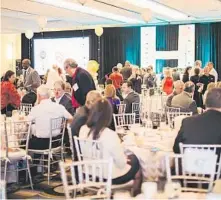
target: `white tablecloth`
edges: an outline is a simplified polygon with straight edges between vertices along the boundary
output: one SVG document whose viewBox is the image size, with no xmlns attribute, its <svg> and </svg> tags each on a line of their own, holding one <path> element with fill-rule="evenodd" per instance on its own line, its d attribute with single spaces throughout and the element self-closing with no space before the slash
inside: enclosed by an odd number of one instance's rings
<svg viewBox="0 0 221 200">
<path fill-rule="evenodd" d="M 171 131 L 170 129 L 162 130 L 147 130 L 143 127 L 132 128 L 128 133 L 123 139 L 123 145 L 125 149 L 126 154 L 134 153 L 139 160 L 142 170 L 144 180 L 157 180 L 161 176 L 165 176 L 165 154 L 173 154 L 173 150 L 172 150 L 175 138 L 176 138 L 177 132 L 176 130 Z"/>
</svg>

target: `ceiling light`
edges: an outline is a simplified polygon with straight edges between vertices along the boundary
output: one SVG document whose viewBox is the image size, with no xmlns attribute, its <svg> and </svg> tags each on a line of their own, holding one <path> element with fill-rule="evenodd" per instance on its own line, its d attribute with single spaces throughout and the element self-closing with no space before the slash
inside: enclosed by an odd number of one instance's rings
<svg viewBox="0 0 221 200">
<path fill-rule="evenodd" d="M 134 5 L 138 7 L 144 8 L 148 8 L 154 12 L 159 14 L 167 16 L 174 19 L 179 20 L 190 19 L 189 16 L 183 13 L 169 7 L 161 4 L 154 1 L 144 0 L 122 0 L 130 4 Z"/>
<path fill-rule="evenodd" d="M 131 24 L 142 24 L 146 23 L 144 21 L 128 17 L 107 12 L 93 8 L 86 6 L 82 6 L 78 4 L 62 0 L 29 0 L 32 1 L 44 4 L 51 5 L 57 7 L 63 8 L 75 11 L 92 15 L 99 17 L 110 19 L 116 21 L 118 21 Z"/>
</svg>

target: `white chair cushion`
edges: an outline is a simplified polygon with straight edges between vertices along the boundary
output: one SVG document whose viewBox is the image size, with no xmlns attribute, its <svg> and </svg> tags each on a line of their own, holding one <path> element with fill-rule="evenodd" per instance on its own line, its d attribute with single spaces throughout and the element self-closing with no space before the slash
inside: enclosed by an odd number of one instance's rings
<svg viewBox="0 0 221 200">
<path fill-rule="evenodd" d="M 11 161 L 13 161 L 25 158 L 27 156 L 26 151 L 27 150 L 21 149 L 16 149 L 15 151 L 11 152 L 8 153 L 8 159 Z M 1 153 L 4 155 L 5 155 L 5 152 L 2 151 Z"/>
</svg>

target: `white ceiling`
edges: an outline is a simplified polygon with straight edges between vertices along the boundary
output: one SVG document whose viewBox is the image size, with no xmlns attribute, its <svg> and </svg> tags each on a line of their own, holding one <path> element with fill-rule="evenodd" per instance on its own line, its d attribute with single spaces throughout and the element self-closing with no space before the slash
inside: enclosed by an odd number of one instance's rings
<svg viewBox="0 0 221 200">
<path fill-rule="evenodd" d="M 176 23 L 202 22 L 213 21 L 221 21 L 221 0 L 154 0 L 157 2 L 167 7 L 171 8 L 189 16 L 189 18 L 179 21 L 168 16 L 163 15 L 160 13 L 152 12 L 152 19 L 147 23 L 143 22 L 142 13 L 144 8 L 130 3 L 134 0 L 86 0 L 89 1 L 84 6 L 104 12 L 99 17 L 92 14 L 88 14 L 72 10 L 69 8 L 62 8 L 55 5 L 45 3 L 49 0 L 1 0 L 1 33 L 18 33 L 25 32 L 25 30 L 30 29 L 36 32 L 40 30 L 37 21 L 38 16 L 45 16 L 48 20 L 47 25 L 43 31 L 64 30 L 83 29 L 92 28 L 96 25 L 109 26 L 125 26 L 138 25 L 136 26 L 144 25 Z M 124 22 L 111 19 L 108 16 L 109 13 L 122 16 L 139 21 L 138 23 L 124 23 Z M 54 2 L 59 1 L 65 1 L 72 4 L 79 4 L 78 0 L 53 0 Z M 135 0 L 138 3 L 143 0 Z"/>
</svg>

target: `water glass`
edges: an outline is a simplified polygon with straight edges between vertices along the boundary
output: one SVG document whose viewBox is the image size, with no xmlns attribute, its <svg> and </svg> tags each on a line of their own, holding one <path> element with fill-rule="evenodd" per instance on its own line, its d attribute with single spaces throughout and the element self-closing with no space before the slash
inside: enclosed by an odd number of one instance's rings
<svg viewBox="0 0 221 200">
<path fill-rule="evenodd" d="M 144 195 L 145 199 L 150 199 L 154 197 L 157 193 L 157 183 L 155 182 L 144 182 L 143 184 L 142 182 L 142 186 L 141 190 L 142 188 L 142 192 Z"/>
</svg>

